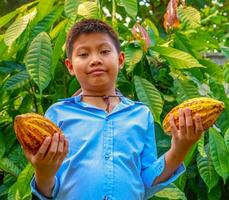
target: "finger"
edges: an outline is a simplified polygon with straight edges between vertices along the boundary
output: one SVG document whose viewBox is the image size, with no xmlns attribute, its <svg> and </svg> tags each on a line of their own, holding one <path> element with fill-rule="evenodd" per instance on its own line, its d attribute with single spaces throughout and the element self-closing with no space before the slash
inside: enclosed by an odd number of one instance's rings
<svg viewBox="0 0 229 200">
<path fill-rule="evenodd" d="M 185 116 L 186 126 L 187 134 L 190 138 L 194 133 L 193 120 L 192 121 L 191 110 L 188 108 L 186 108 L 185 111 Z"/>
<path fill-rule="evenodd" d="M 176 137 L 178 134 L 178 130 L 175 124 L 174 118 L 173 114 L 170 114 L 170 120 L 169 121 L 172 135 Z"/>
<path fill-rule="evenodd" d="M 45 159 L 49 161 L 53 159 L 55 156 L 57 152 L 59 140 L 59 133 L 55 133 L 52 138 L 52 141 L 50 147 L 48 151 Z"/>
<path fill-rule="evenodd" d="M 25 156 L 27 159 L 28 160 L 31 162 L 32 162 L 32 159 L 33 155 L 31 151 L 30 152 L 30 148 L 29 150 L 26 146 L 21 145 L 21 147 L 25 155 Z"/>
<path fill-rule="evenodd" d="M 58 145 L 57 152 L 54 159 L 56 159 L 59 155 L 63 154 L 64 150 L 64 144 L 65 138 L 63 134 L 60 134 L 59 139 L 59 144 Z"/>
<path fill-rule="evenodd" d="M 38 151 L 36 155 L 35 154 L 35 159 L 39 159 L 40 160 L 44 158 L 47 151 L 50 145 L 51 141 L 51 137 L 46 137 L 44 141 Z"/>
<path fill-rule="evenodd" d="M 59 140 L 58 150 L 56 150 L 60 153 L 62 153 L 64 150 L 64 143 L 65 139 L 63 134 L 61 134 Z"/>
<path fill-rule="evenodd" d="M 178 111 L 179 115 L 179 130 L 181 134 L 185 134 L 186 133 L 185 118 L 184 113 L 182 108 L 181 107 Z"/>
<path fill-rule="evenodd" d="M 59 159 L 60 162 L 62 163 L 64 159 L 68 153 L 68 147 L 69 145 L 67 139 L 64 139 L 64 146 L 63 153 L 62 153 L 60 158 Z"/>
<path fill-rule="evenodd" d="M 195 117 L 195 133 L 199 135 L 202 134 L 203 130 L 204 131 L 201 118 L 199 114 L 196 114 Z"/>
</svg>

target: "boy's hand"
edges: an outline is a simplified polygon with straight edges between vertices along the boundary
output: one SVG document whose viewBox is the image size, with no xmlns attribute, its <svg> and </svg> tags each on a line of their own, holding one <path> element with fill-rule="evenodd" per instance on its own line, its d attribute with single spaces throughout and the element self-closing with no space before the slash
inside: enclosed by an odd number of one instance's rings
<svg viewBox="0 0 229 200">
<path fill-rule="evenodd" d="M 42 144 L 36 155 L 33 155 L 26 147 L 22 147 L 24 151 L 26 158 L 30 161 L 33 166 L 35 170 L 36 177 L 44 178 L 46 179 L 54 177 L 59 168 L 68 152 L 68 143 L 63 134 L 55 133 L 53 137 L 47 137 Z"/>
<path fill-rule="evenodd" d="M 172 138 L 171 149 L 175 152 L 182 153 L 186 154 L 193 144 L 197 142 L 200 138 L 203 132 L 203 127 L 200 115 L 195 115 L 195 119 L 193 122 L 191 115 L 191 110 L 188 108 L 184 109 L 186 110 L 179 109 L 179 127 L 176 127 L 173 115 L 170 116 L 170 124 L 172 131 Z"/>
</svg>

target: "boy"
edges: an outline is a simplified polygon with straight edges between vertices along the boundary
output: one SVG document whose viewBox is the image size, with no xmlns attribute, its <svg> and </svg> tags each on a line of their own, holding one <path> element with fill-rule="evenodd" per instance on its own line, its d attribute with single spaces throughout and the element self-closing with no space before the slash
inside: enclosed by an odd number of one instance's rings
<svg viewBox="0 0 229 200">
<path fill-rule="evenodd" d="M 156 149 L 153 118 L 148 108 L 140 102 L 135 102 L 122 96 L 120 92 L 115 89 L 115 84 L 118 73 L 124 64 L 124 55 L 120 50 L 120 46 L 117 36 L 111 27 L 99 20 L 89 19 L 78 22 L 70 31 L 66 42 L 67 58 L 65 62 L 70 74 L 76 76 L 81 86 L 81 90 L 75 96 L 61 100 L 50 107 L 45 115 L 62 129 L 64 136 L 57 133 L 52 138 L 46 138 L 35 157 L 24 148 L 26 157 L 32 164 L 35 170 L 35 176 L 31 183 L 33 193 L 40 199 L 77 200 L 139 200 L 146 199 L 172 182 L 184 171 L 183 161 L 185 156 L 191 147 L 200 137 L 203 129 L 200 117 L 196 115 L 196 120 L 192 122 L 190 110 L 180 110 L 179 121 L 179 127 L 176 126 L 172 115 L 170 122 L 172 129 L 171 149 L 158 159 Z"/>
</svg>

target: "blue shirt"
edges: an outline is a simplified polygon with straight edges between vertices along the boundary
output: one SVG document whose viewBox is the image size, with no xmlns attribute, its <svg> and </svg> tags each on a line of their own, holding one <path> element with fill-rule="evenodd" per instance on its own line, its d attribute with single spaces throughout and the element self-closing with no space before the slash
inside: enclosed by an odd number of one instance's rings
<svg viewBox="0 0 229 200">
<path fill-rule="evenodd" d="M 166 181 L 156 185 L 151 186 L 156 177 L 160 175 L 164 169 L 165 164 L 164 155 L 157 159 L 157 154 L 154 129 L 154 120 L 148 108 L 143 104 L 139 102 L 135 102 L 122 96 L 120 103 L 109 113 L 92 105 L 80 101 L 81 95 L 64 99 L 52 105 L 47 111 L 45 115 L 61 128 L 69 143 L 69 152 L 62 165 L 58 171 L 55 178 L 55 185 L 52 195 L 53 199 L 62 200 L 124 200 L 128 199 L 133 200 L 140 200 L 147 199 L 160 190 L 161 190 L 176 179 L 185 171 L 184 164 L 180 165 L 173 175 Z M 46 199 L 35 188 L 35 179 L 31 181 L 32 192 L 41 199 Z"/>
</svg>

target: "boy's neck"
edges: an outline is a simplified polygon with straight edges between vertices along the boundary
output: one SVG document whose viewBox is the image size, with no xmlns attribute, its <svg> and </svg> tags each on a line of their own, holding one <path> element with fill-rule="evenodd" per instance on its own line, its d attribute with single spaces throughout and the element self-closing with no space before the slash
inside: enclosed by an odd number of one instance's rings
<svg viewBox="0 0 229 200">
<path fill-rule="evenodd" d="M 107 111 L 107 112 L 111 112 L 113 109 L 120 101 L 119 97 L 116 94 L 115 87 L 114 89 L 105 91 L 90 91 L 82 89 L 82 96 L 81 101 L 85 102 L 86 103 L 90 104 L 103 109 Z"/>
</svg>

